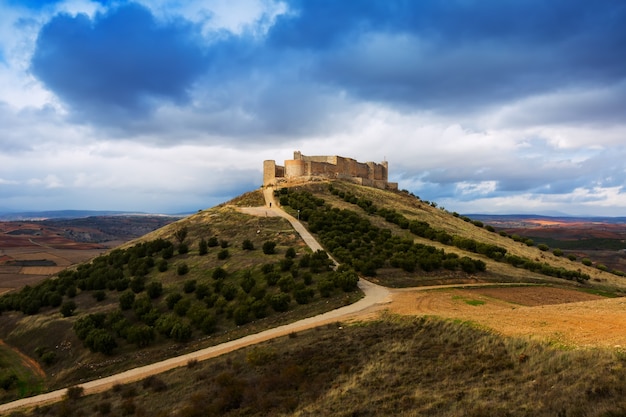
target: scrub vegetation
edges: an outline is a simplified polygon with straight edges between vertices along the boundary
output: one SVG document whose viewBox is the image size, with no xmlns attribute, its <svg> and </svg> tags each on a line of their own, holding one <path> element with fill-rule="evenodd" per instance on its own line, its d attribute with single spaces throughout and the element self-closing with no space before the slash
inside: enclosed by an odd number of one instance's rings
<svg viewBox="0 0 626 417">
<path fill-rule="evenodd" d="M 600 416 L 622 415 L 626 410 L 624 391 L 626 384 L 625 357 L 618 352 L 591 350 L 563 350 L 536 342 L 498 336 L 465 323 L 429 318 L 406 318 L 387 316 L 379 320 L 352 324 L 336 323 L 243 349 L 207 362 L 198 363 L 132 384 L 117 387 L 106 393 L 74 399 L 35 410 L 32 416 L 61 416 L 70 407 L 73 415 L 143 415 L 177 417 L 200 416 L 261 416 L 270 415 L 293 416 L 366 416 L 389 415 L 422 416 L 540 416 L 571 415 Z"/>
</svg>

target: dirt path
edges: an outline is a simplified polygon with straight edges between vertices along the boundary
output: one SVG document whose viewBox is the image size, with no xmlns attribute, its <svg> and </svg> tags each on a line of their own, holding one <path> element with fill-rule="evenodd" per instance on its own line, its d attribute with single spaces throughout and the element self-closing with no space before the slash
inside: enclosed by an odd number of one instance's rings
<svg viewBox="0 0 626 417">
<path fill-rule="evenodd" d="M 122 384 L 140 380 L 148 376 L 158 374 L 177 367 L 185 366 L 191 360 L 204 360 L 224 354 L 240 348 L 281 336 L 341 320 L 349 320 L 356 317 L 361 313 L 378 305 L 390 302 L 389 290 L 385 288 L 361 279 L 358 284 L 360 289 L 365 293 L 365 297 L 353 304 L 312 317 L 218 345 L 156 363 L 126 371 L 115 375 L 81 384 L 86 395 L 109 390 L 114 384 Z M 64 398 L 67 389 L 62 389 L 0 405 L 0 415 L 12 410 L 22 408 L 33 407 L 60 401 Z M 277 208 L 261 207 L 241 210 L 250 214 L 265 216 L 272 215 L 286 217 L 313 251 L 322 248 L 313 236 L 297 220 Z M 271 197 L 273 202 L 273 192 Z"/>
</svg>

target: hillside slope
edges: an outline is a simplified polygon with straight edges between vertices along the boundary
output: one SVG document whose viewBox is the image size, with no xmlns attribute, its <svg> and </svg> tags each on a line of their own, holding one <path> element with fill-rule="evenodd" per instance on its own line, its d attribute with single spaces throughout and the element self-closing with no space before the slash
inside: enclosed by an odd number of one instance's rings
<svg viewBox="0 0 626 417">
<path fill-rule="evenodd" d="M 310 194 L 333 208 L 354 213 L 375 228 L 390 230 L 395 237 L 442 250 L 446 253 L 482 261 L 487 265 L 484 272 L 464 273 L 462 267 L 446 268 L 444 261 L 438 268 L 424 270 L 418 261 L 414 271 L 408 271 L 401 266 L 395 268 L 389 263 L 403 246 L 394 247 L 395 252 L 386 258 L 374 274 L 368 274 L 373 281 L 389 286 L 413 286 L 455 282 L 495 281 L 502 282 L 548 282 L 622 290 L 626 288 L 626 279 L 613 273 L 583 264 L 580 259 L 571 259 L 542 250 L 529 241 L 519 240 L 517 236 L 509 236 L 481 223 L 437 207 L 436 204 L 424 202 L 409 193 L 381 190 L 338 181 L 331 184 L 309 184 L 277 192 L 283 204 L 289 204 L 289 195 Z M 345 239 L 340 242 L 354 251 L 356 246 L 369 244 L 366 238 L 360 240 L 349 230 L 353 237 L 347 244 Z M 341 248 L 333 249 L 332 240 L 339 240 L 331 229 L 321 232 L 327 234 L 326 245 L 329 252 L 341 252 Z M 298 201 L 295 197 L 293 205 L 283 207 L 293 214 L 297 213 Z M 322 211 L 321 216 L 328 216 L 331 211 Z M 370 258 L 378 255 L 373 251 L 368 254 Z M 302 214 L 307 214 L 305 207 L 300 207 Z"/>
<path fill-rule="evenodd" d="M 254 216 L 240 212 L 237 208 L 263 205 L 263 195 L 259 189 L 212 209 L 198 212 L 129 243 L 101 257 L 35 287 L 0 298 L 0 338 L 41 363 L 47 375 L 45 380 L 23 378 L 26 386 L 8 383 L 4 402 L 21 393 L 34 393 L 91 379 L 239 337 L 354 302 L 361 295 L 356 289 L 357 273 L 373 281 L 391 287 L 480 282 L 543 283 L 615 291 L 624 290 L 624 278 L 545 251 L 490 230 L 482 224 L 438 208 L 407 193 L 380 190 L 338 181 L 330 183 L 314 183 L 276 191 L 276 199 L 284 210 L 299 218 L 342 265 L 336 272 L 324 252 L 312 253 L 285 219 L 270 214 Z M 0 376 L 9 382 L 11 374 Z"/>
</svg>

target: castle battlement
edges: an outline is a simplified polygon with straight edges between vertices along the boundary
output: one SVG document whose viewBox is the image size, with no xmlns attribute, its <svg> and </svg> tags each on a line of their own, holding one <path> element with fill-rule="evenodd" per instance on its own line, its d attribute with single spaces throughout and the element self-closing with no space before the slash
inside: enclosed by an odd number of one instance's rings
<svg viewBox="0 0 626 417">
<path fill-rule="evenodd" d="M 388 164 L 387 160 L 381 163 L 369 162 L 362 163 L 350 158 L 338 156 L 305 156 L 299 151 L 295 151 L 293 160 L 285 160 L 283 166 L 276 165 L 274 160 L 264 160 L 264 186 L 274 186 L 282 184 L 286 185 L 296 183 L 312 181 L 323 179 L 339 179 L 351 181 L 362 185 L 385 189 L 398 189 L 397 183 L 388 183 Z"/>
</svg>

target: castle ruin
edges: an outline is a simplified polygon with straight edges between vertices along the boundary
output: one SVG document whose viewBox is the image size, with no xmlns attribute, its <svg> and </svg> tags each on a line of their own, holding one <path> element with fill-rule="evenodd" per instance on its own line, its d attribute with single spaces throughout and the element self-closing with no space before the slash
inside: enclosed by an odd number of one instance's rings
<svg viewBox="0 0 626 417">
<path fill-rule="evenodd" d="M 284 160 L 284 166 L 277 165 L 273 159 L 264 161 L 263 172 L 264 186 L 288 185 L 298 183 L 326 179 L 338 179 L 347 180 L 362 185 L 385 189 L 397 189 L 399 184 L 388 182 L 388 162 L 377 163 L 371 162 L 361 163 L 353 159 L 339 156 L 305 156 L 299 151 L 295 151 L 293 160 Z"/>
</svg>

